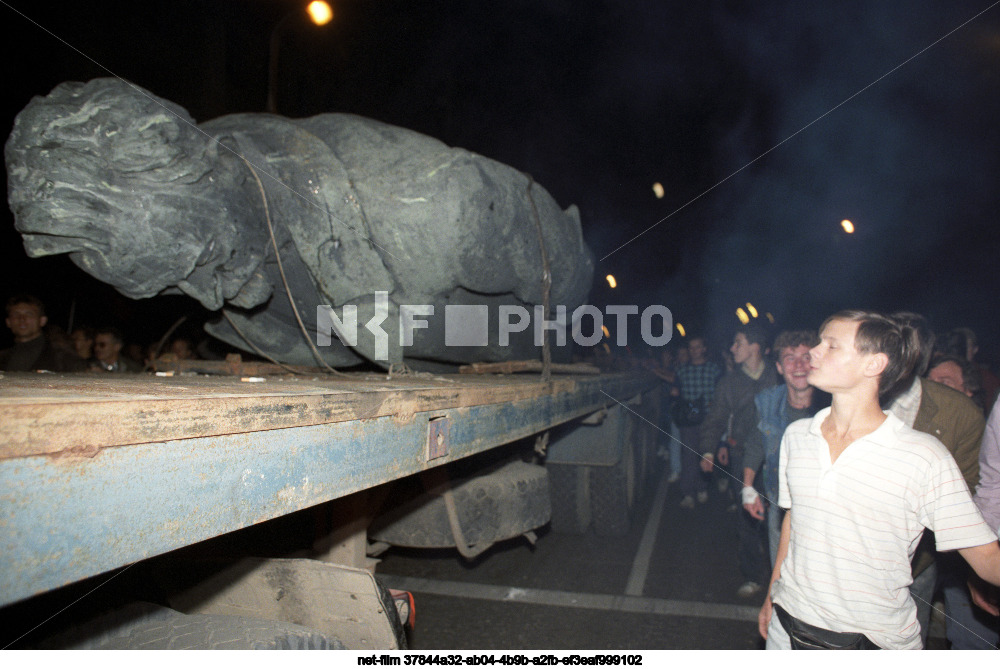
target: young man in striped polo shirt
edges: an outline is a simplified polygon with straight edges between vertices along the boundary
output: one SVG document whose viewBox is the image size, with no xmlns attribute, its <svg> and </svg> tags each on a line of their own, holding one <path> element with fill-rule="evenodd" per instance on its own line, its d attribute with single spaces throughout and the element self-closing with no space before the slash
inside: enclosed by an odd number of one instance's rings
<svg viewBox="0 0 1000 669">
<path fill-rule="evenodd" d="M 813 417 L 792 423 L 781 442 L 778 504 L 787 509 L 769 593 L 758 618 L 768 648 L 791 648 L 789 629 L 802 639 L 829 636 L 826 631 L 849 635 L 831 642 L 852 647 L 921 648 L 920 628 L 908 589 L 911 580 L 910 559 L 925 527 L 934 530 L 938 550 L 958 550 L 982 579 L 1000 585 L 1000 545 L 975 506 L 954 459 L 936 438 L 913 430 L 880 408 L 879 397 L 908 379 L 917 356 L 913 329 L 875 313 L 851 311 L 835 314 L 821 327 L 820 344 L 811 350 L 809 384 L 832 394 L 832 406 Z"/>
</svg>

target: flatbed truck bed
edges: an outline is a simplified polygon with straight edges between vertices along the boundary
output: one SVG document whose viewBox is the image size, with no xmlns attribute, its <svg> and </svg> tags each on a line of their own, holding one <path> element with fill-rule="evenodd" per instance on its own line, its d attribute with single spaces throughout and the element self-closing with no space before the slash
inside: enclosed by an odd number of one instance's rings
<svg viewBox="0 0 1000 669">
<path fill-rule="evenodd" d="M 649 374 L 556 375 L 544 382 L 539 375 L 411 374 L 389 378 L 386 374 L 360 373 L 332 376 L 239 377 L 5 373 L 0 380 L 0 607 L 131 563 L 415 474 L 542 432 L 572 420 L 621 406 L 657 385 Z"/>
</svg>

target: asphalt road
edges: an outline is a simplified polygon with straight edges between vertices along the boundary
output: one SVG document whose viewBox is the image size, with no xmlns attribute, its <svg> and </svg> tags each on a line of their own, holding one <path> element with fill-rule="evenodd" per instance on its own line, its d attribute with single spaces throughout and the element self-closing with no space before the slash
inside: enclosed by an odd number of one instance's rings
<svg viewBox="0 0 1000 669">
<path fill-rule="evenodd" d="M 762 595 L 743 600 L 735 594 L 741 582 L 736 559 L 736 511 L 727 511 L 733 500 L 713 488 L 708 502 L 690 510 L 679 509 L 678 484 L 667 485 L 661 472 L 647 497 L 639 501 L 630 532 L 622 537 L 559 534 L 544 528 L 533 547 L 523 538 L 495 546 L 472 563 L 450 550 L 429 552 L 390 549 L 376 570 L 387 586 L 414 592 L 417 616 L 409 639 L 412 649 L 488 650 L 493 649 L 762 649 L 755 622 Z"/>
</svg>

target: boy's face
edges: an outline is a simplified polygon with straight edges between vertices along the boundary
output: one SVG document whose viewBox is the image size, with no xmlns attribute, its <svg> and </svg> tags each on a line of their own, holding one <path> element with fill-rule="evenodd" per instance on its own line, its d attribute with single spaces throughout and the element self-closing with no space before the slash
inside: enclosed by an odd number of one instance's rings
<svg viewBox="0 0 1000 669">
<path fill-rule="evenodd" d="M 98 359 L 107 364 L 112 364 L 117 360 L 118 354 L 123 345 L 110 334 L 106 333 L 100 333 L 95 336 L 94 349 L 94 354 Z"/>
<path fill-rule="evenodd" d="M 970 395 L 965 386 L 964 380 L 961 367 L 954 362 L 950 361 L 946 361 L 934 367 L 927 375 L 930 380 L 941 383 L 967 395 Z"/>
<path fill-rule="evenodd" d="M 692 339 L 688 345 L 688 351 L 691 362 L 699 364 L 705 360 L 706 348 L 704 341 L 700 339 Z"/>
<path fill-rule="evenodd" d="M 16 342 L 24 342 L 32 340 L 42 334 L 42 329 L 47 322 L 47 318 L 42 315 L 41 311 L 37 306 L 27 303 L 21 303 L 12 305 L 8 311 L 6 323 L 13 334 Z"/>
<path fill-rule="evenodd" d="M 734 364 L 741 365 L 752 358 L 756 350 L 759 354 L 759 344 L 750 344 L 744 333 L 737 333 L 734 338 L 730 351 L 733 356 Z"/>
<path fill-rule="evenodd" d="M 187 340 L 177 339 L 171 345 L 171 353 L 175 354 L 180 359 L 189 359 L 193 357 L 190 344 Z"/>
<path fill-rule="evenodd" d="M 859 325 L 857 321 L 832 320 L 824 328 L 820 335 L 820 343 L 809 351 L 810 359 L 810 369 L 807 379 L 809 384 L 824 391 L 831 392 L 849 389 L 857 386 L 865 377 L 864 368 L 872 354 L 861 354 L 855 348 L 855 337 Z"/>
<path fill-rule="evenodd" d="M 809 387 L 808 375 L 810 371 L 810 348 L 805 344 L 801 344 L 796 347 L 787 347 L 781 350 L 776 366 L 778 372 L 784 380 L 787 387 L 796 390 L 804 390 Z"/>
</svg>

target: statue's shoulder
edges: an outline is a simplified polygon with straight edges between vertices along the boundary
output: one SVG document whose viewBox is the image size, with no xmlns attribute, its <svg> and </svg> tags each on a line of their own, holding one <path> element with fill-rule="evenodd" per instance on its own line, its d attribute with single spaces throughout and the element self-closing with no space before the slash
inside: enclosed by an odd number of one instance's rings
<svg viewBox="0 0 1000 669">
<path fill-rule="evenodd" d="M 429 151 L 436 153 L 453 150 L 441 141 L 413 130 L 358 115 L 342 113 L 326 113 L 304 118 L 290 118 L 266 113 L 241 113 L 226 115 L 200 124 L 201 129 L 213 136 L 219 136 L 240 133 L 251 137 L 275 139 L 281 137 L 287 142 L 296 137 L 300 140 L 318 140 L 340 152 L 353 153 L 357 151 L 367 152 L 373 149 L 384 150 L 395 148 L 401 151 L 422 154 Z"/>
</svg>

